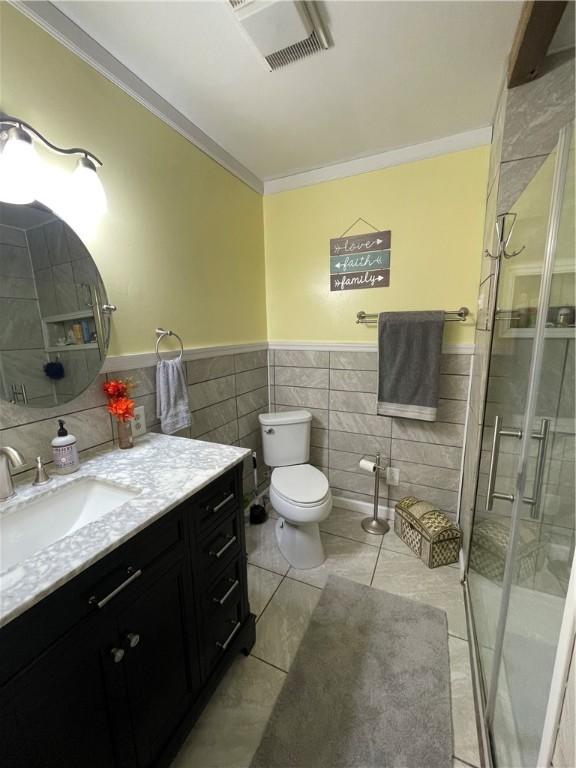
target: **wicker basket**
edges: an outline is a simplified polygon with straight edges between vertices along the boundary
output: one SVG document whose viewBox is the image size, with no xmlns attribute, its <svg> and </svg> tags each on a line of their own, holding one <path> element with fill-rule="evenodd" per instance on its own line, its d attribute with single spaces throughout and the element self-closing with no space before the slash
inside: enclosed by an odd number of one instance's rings
<svg viewBox="0 0 576 768">
<path fill-rule="evenodd" d="M 458 561 L 461 542 L 461 532 L 459 527 L 453 523 L 447 515 L 436 509 L 428 502 L 420 500 L 414 497 L 405 497 L 396 504 L 394 526 L 395 532 L 424 563 L 431 569 Z"/>
</svg>

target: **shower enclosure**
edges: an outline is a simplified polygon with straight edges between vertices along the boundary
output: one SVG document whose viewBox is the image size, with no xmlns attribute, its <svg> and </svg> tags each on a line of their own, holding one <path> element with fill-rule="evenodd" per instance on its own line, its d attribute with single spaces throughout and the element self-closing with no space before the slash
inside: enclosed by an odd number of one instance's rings
<svg viewBox="0 0 576 768">
<path fill-rule="evenodd" d="M 561 131 L 558 143 L 508 213 L 498 217 L 499 273 L 478 476 L 466 580 L 467 600 L 475 641 L 479 683 L 492 758 L 495 766 L 540 766 L 547 734 L 544 729 L 574 554 L 575 522 L 574 474 L 575 454 L 574 379 L 575 335 L 574 128 L 572 124 Z"/>
</svg>

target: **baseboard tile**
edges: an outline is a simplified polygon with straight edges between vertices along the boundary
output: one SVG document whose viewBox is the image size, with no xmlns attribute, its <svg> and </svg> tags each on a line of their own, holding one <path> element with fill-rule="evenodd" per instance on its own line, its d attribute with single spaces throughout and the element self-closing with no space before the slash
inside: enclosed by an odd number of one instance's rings
<svg viewBox="0 0 576 768">
<path fill-rule="evenodd" d="M 333 494 L 333 502 L 334 506 L 352 511 L 361 512 L 368 514 L 373 514 L 373 504 L 359 500 L 352 499 L 345 497 L 341 497 Z M 380 518 L 392 521 L 394 518 L 394 509 L 383 505 L 379 505 L 378 510 L 378 514 Z"/>
</svg>

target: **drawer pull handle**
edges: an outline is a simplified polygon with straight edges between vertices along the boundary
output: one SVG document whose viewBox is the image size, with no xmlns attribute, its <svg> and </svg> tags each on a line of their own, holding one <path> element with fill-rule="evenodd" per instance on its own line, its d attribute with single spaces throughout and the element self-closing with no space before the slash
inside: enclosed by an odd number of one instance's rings
<svg viewBox="0 0 576 768">
<path fill-rule="evenodd" d="M 231 501 L 233 501 L 235 497 L 233 493 L 230 493 L 230 494 L 214 507 L 211 509 L 212 513 L 216 513 L 220 511 L 221 507 L 222 508 Z"/>
<path fill-rule="evenodd" d="M 228 637 L 223 643 L 217 641 L 216 644 L 221 650 L 225 651 L 228 647 L 239 630 L 241 626 L 241 622 L 235 622 L 235 625 Z"/>
<path fill-rule="evenodd" d="M 213 596 L 213 602 L 217 603 L 218 605 L 223 606 L 234 591 L 238 588 L 239 584 L 239 580 L 233 580 L 233 583 L 223 596 L 219 599 Z"/>
<path fill-rule="evenodd" d="M 127 633 L 125 637 L 126 642 L 130 648 L 134 648 L 139 645 L 140 639 L 140 635 L 136 633 Z"/>
<path fill-rule="evenodd" d="M 209 555 L 214 557 L 219 560 L 231 546 L 237 541 L 237 537 L 235 536 L 230 537 L 227 542 L 221 549 L 216 552 L 211 550 L 209 553 Z"/>
<path fill-rule="evenodd" d="M 123 660 L 125 653 L 124 649 L 115 647 L 110 650 L 110 653 L 114 663 L 119 663 Z"/>
<path fill-rule="evenodd" d="M 143 574 L 141 569 L 135 570 L 131 566 L 127 570 L 128 578 L 123 581 L 120 585 L 99 601 L 95 595 L 91 596 L 88 601 L 90 605 L 97 605 L 98 608 L 102 608 L 122 591 Z"/>
</svg>

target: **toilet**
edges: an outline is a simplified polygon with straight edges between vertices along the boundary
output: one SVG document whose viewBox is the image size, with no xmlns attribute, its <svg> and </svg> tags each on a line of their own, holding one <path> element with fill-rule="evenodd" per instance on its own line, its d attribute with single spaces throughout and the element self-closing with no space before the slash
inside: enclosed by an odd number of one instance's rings
<svg viewBox="0 0 576 768">
<path fill-rule="evenodd" d="M 332 497 L 327 478 L 322 472 L 309 464 L 311 415 L 306 409 L 284 412 L 259 414 L 262 435 L 264 463 L 273 468 L 270 487 L 270 501 L 279 518 L 276 524 L 276 535 L 279 547 L 283 555 L 295 569 L 308 569 L 318 567 L 326 560 L 318 524 L 329 515 L 332 508 Z"/>
</svg>

